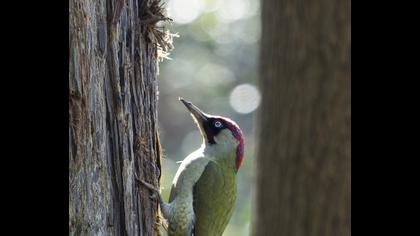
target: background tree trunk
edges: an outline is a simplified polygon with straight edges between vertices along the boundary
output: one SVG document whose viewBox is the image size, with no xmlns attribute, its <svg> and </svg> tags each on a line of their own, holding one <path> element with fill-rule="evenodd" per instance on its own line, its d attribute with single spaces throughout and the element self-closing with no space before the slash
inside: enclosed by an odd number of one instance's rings
<svg viewBox="0 0 420 236">
<path fill-rule="evenodd" d="M 157 122 L 157 45 L 148 35 L 153 25 L 145 25 L 139 22 L 151 17 L 154 11 L 150 7 L 155 0 L 69 0 L 70 17 L 69 30 L 70 69 L 69 82 L 69 113 L 70 117 L 69 136 L 69 235 L 152 235 L 157 217 L 157 203 L 150 200 L 150 192 L 139 186 L 135 179 L 135 175 L 158 186 L 160 177 L 160 151 Z"/>
<path fill-rule="evenodd" d="M 259 135 L 256 200 L 256 212 L 253 231 L 254 236 L 276 235 L 295 236 L 341 236 L 350 235 L 351 175 L 350 129 L 351 125 L 350 116 L 350 67 L 350 0 L 291 1 L 287 0 L 262 0 L 262 38 L 260 71 L 261 75 L 260 85 L 263 98 L 259 117 L 261 126 Z"/>
</svg>

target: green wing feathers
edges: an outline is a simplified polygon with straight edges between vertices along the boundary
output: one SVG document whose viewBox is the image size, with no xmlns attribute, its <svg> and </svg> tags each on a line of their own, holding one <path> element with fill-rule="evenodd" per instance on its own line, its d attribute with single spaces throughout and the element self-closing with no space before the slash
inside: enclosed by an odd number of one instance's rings
<svg viewBox="0 0 420 236">
<path fill-rule="evenodd" d="M 236 197 L 236 177 L 234 171 L 227 169 L 223 169 L 224 165 L 219 165 L 213 162 L 209 162 L 200 178 L 195 185 L 193 190 L 194 192 L 194 200 L 193 205 L 196 218 L 193 231 L 194 231 L 194 236 L 221 236 L 223 233 L 233 213 Z"/>
</svg>

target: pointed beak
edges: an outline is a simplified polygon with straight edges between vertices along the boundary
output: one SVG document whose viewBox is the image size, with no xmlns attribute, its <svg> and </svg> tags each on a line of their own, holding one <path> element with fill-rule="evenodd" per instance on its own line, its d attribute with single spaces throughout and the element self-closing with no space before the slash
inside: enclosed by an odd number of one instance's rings
<svg viewBox="0 0 420 236">
<path fill-rule="evenodd" d="M 189 110 L 195 121 L 199 127 L 201 134 L 207 139 L 206 133 L 204 128 L 207 124 L 209 116 L 209 115 L 203 112 L 197 107 L 189 101 L 187 101 L 181 97 L 179 97 L 179 99 L 187 108 Z"/>
</svg>

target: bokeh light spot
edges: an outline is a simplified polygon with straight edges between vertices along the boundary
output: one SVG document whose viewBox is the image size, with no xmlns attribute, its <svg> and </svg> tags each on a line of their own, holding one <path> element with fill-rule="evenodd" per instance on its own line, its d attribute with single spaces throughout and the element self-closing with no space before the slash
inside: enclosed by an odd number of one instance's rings
<svg viewBox="0 0 420 236">
<path fill-rule="evenodd" d="M 205 7 L 204 11 L 207 12 L 211 12 L 215 11 L 219 9 L 223 6 L 223 4 L 222 0 L 204 0 L 206 6 Z"/>
<path fill-rule="evenodd" d="M 230 104 L 235 111 L 239 113 L 250 113 L 257 109 L 260 104 L 261 100 L 261 96 L 259 91 L 256 87 L 256 86 L 249 84 L 241 84 L 243 85 L 239 85 L 233 89 L 230 95 Z"/>
<path fill-rule="evenodd" d="M 223 7 L 219 8 L 217 13 L 220 18 L 223 22 L 228 23 L 233 21 L 238 20 L 246 16 L 249 11 L 250 4 L 249 0 L 225 0 L 224 3 Z"/>
<path fill-rule="evenodd" d="M 204 2 L 201 0 L 170 0 L 168 4 L 168 12 L 169 16 L 173 19 L 175 23 L 184 24 L 186 24 L 191 22 L 195 20 L 198 16 L 202 14 L 204 6 Z"/>
</svg>

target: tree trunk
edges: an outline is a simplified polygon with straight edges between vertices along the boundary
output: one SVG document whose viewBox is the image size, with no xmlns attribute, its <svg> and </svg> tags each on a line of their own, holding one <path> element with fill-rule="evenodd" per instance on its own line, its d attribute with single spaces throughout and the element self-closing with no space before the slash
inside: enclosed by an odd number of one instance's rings
<svg viewBox="0 0 420 236">
<path fill-rule="evenodd" d="M 136 176 L 158 187 L 160 176 L 160 147 L 157 124 L 157 44 L 150 35 L 157 20 L 144 24 L 148 20 L 159 15 L 155 0 L 70 0 L 69 47 L 70 59 L 69 72 L 69 114 L 70 118 L 69 139 L 69 235 L 153 235 L 157 218 L 157 202 L 150 199 L 150 192 L 137 183 Z"/>
<path fill-rule="evenodd" d="M 287 0 L 262 0 L 261 76 L 260 85 L 263 97 L 259 117 L 260 123 L 256 188 L 256 214 L 254 218 L 253 235 L 318 236 L 349 236 L 351 232 L 350 227 L 351 160 L 350 141 L 351 134 L 350 83 L 350 0 L 291 1 Z"/>
</svg>

